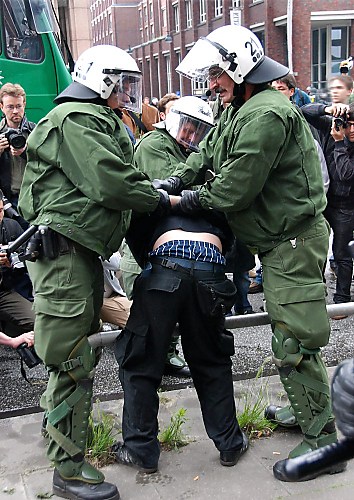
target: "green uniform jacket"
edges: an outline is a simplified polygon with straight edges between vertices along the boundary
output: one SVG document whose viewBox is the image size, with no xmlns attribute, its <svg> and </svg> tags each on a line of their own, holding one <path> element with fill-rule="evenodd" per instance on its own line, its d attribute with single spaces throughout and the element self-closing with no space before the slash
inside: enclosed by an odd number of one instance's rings
<svg viewBox="0 0 354 500">
<path fill-rule="evenodd" d="M 135 149 L 134 160 L 137 168 L 148 175 L 150 179 L 163 178 L 170 176 L 180 162 L 185 162 L 188 156 L 184 154 L 176 141 L 166 130 L 159 128 L 144 135 L 138 143 Z"/>
<path fill-rule="evenodd" d="M 313 223 L 315 217 L 322 213 L 326 204 L 319 158 L 309 127 L 300 112 L 278 91 L 269 88 L 252 96 L 238 111 L 232 105 L 223 113 L 217 127 L 211 131 L 200 145 L 200 153 L 192 153 L 185 164 L 180 164 L 172 175 L 178 175 L 186 186 L 197 183 L 203 183 L 206 169 L 215 170 L 216 178 L 200 188 L 200 202 L 204 208 L 212 207 L 225 212 L 229 223 L 234 233 L 254 251 L 260 253 L 269 251 L 283 241 L 294 237 Z"/>
<path fill-rule="evenodd" d="M 132 165 L 133 147 L 122 122 L 108 107 L 78 102 L 72 103 L 68 102 L 58 106 L 42 119 L 30 136 L 28 142 L 28 161 L 20 193 L 19 208 L 22 215 L 29 223 L 37 225 L 43 224 L 99 254 L 105 259 L 118 249 L 129 225 L 131 209 L 141 212 L 153 212 L 159 201 L 159 194 L 151 185 L 146 176 Z"/>
</svg>

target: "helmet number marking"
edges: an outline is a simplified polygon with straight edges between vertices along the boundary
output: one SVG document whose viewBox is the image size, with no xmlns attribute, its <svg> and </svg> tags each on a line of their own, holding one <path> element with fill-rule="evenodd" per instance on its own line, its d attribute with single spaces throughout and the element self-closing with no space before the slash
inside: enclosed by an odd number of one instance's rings
<svg viewBox="0 0 354 500">
<path fill-rule="evenodd" d="M 245 43 L 245 48 L 249 47 L 250 49 L 252 60 L 256 63 L 258 59 L 259 60 L 261 56 L 261 52 L 255 41 L 256 40 L 251 39 Z"/>
</svg>

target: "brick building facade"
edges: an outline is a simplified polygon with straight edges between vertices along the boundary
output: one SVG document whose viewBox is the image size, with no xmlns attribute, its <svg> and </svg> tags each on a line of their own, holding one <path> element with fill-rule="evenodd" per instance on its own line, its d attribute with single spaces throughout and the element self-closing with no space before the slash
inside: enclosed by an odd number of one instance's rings
<svg viewBox="0 0 354 500">
<path fill-rule="evenodd" d="M 205 36 L 211 31 L 226 24 L 242 24 L 256 33 L 260 39 L 267 55 L 292 68 L 300 87 L 305 88 L 311 84 L 319 88 L 325 87 L 328 78 L 339 71 L 339 62 L 354 53 L 353 25 L 354 21 L 354 0 L 144 0 L 140 1 L 128 0 L 117 2 L 113 0 L 89 0 L 90 9 L 93 44 L 110 43 L 127 50 L 137 61 L 143 73 L 144 95 L 159 97 L 170 91 L 178 92 L 182 95 L 203 93 L 204 90 L 188 80 L 180 78 L 174 69 L 199 37 Z"/>
</svg>

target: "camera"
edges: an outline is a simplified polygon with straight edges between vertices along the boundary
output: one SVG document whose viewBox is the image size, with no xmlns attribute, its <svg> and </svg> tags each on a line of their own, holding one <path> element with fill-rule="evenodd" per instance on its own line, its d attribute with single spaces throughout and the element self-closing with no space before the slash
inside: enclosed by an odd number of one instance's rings
<svg viewBox="0 0 354 500">
<path fill-rule="evenodd" d="M 11 128 L 9 128 L 4 134 L 4 136 L 8 141 L 10 145 L 11 146 L 16 149 L 22 149 L 25 147 L 26 143 L 26 137 L 18 130 Z"/>
<path fill-rule="evenodd" d="M 9 252 L 8 250 L 8 246 L 10 245 L 0 245 L 0 252 L 2 252 L 7 253 L 7 257 L 11 265 L 12 270 L 13 269 L 21 269 L 25 267 L 24 263 L 21 260 L 18 253 L 16 252 Z"/>
<path fill-rule="evenodd" d="M 17 350 L 21 358 L 28 367 L 28 368 L 32 368 L 36 366 L 42 362 L 42 361 L 38 356 L 35 351 L 34 347 L 28 347 L 28 343 L 24 342 L 17 347 Z"/>
<path fill-rule="evenodd" d="M 342 115 L 339 117 L 335 117 L 334 120 L 334 126 L 336 131 L 340 131 L 339 130 L 340 127 L 345 128 L 347 128 L 348 124 L 348 120 L 346 115 Z"/>
</svg>

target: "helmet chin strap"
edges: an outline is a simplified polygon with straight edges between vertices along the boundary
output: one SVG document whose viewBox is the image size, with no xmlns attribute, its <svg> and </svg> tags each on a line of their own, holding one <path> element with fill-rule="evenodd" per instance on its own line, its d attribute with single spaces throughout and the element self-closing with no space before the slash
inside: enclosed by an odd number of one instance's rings
<svg viewBox="0 0 354 500">
<path fill-rule="evenodd" d="M 236 108 L 240 107 L 245 103 L 245 99 L 244 99 L 246 87 L 245 88 L 245 83 L 244 81 L 240 84 L 235 83 L 234 85 L 233 96 L 234 94 L 234 99 L 231 104 Z"/>
</svg>

